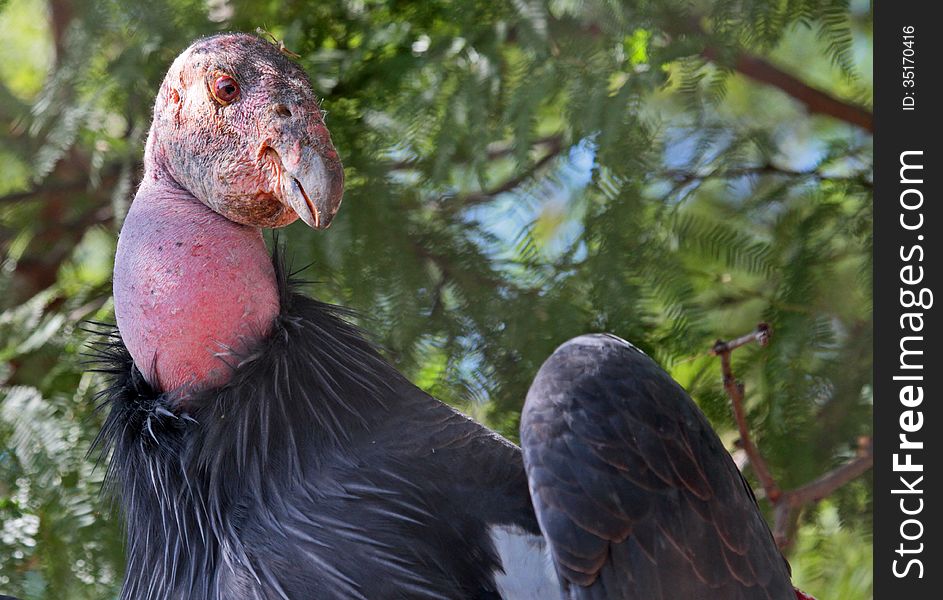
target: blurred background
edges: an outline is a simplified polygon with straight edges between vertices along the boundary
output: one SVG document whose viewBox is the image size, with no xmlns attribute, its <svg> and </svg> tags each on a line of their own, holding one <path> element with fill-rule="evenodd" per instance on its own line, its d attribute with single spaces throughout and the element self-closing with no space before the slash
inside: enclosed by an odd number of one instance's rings
<svg viewBox="0 0 943 600">
<path fill-rule="evenodd" d="M 113 321 L 110 280 L 116 237 L 140 176 L 143 145 L 155 92 L 171 60 L 196 37 L 221 31 L 265 29 L 296 53 L 323 101 L 328 126 L 346 167 L 347 191 L 338 219 L 327 233 L 292 225 L 280 238 L 296 266 L 307 265 L 308 293 L 355 309 L 391 361 L 426 390 L 516 440 L 519 413 L 530 378 L 557 345 L 581 332 L 610 331 L 635 343 L 663 364 L 692 394 L 741 463 L 737 431 L 711 344 L 749 332 L 762 320 L 775 330 L 769 347 L 747 346 L 734 353 L 733 369 L 744 384 L 751 432 L 781 488 L 796 488 L 851 458 L 871 431 L 872 15 L 867 0 L 638 0 L 369 0 L 187 1 L 0 0 L 0 559 L 0 591 L 29 599 L 113 599 L 123 574 L 123 535 L 110 501 L 99 493 L 104 468 L 86 456 L 104 415 L 95 411 L 99 378 L 84 371 L 82 319 Z M 797 583 L 823 600 L 871 598 L 871 476 L 868 472 L 794 515 L 786 545 Z M 743 468 L 771 519 L 772 509 L 747 463 Z"/>
</svg>

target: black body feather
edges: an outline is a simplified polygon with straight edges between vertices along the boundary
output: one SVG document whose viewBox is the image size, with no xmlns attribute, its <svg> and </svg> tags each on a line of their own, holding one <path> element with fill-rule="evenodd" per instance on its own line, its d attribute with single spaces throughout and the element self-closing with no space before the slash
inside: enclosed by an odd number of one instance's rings
<svg viewBox="0 0 943 600">
<path fill-rule="evenodd" d="M 101 394 L 110 411 L 99 440 L 128 528 L 127 569 L 121 600 L 207 599 L 282 600 L 345 598 L 499 598 L 503 590 L 519 599 L 550 600 L 541 549 L 525 541 L 525 554 L 541 553 L 515 589 L 502 590 L 495 578 L 502 566 L 491 528 L 539 537 L 537 512 L 567 596 L 573 598 L 670 600 L 793 599 L 786 566 L 746 484 L 702 414 L 679 386 L 643 353 L 612 336 L 584 336 L 563 345 L 542 367 L 528 396 L 522 423 L 524 459 L 516 446 L 417 389 L 385 361 L 339 309 L 293 293 L 281 260 L 275 258 L 282 308 L 272 332 L 251 356 L 229 357 L 235 374 L 226 386 L 189 397 L 183 410 L 172 396 L 155 391 L 140 374 L 113 327 L 96 349 L 97 370 L 107 372 L 112 384 Z"/>
<path fill-rule="evenodd" d="M 115 330 L 97 348 L 98 369 L 109 374 L 112 384 L 102 395 L 110 410 L 99 440 L 103 453 L 110 456 L 109 481 L 115 484 L 128 529 L 127 568 L 122 600 L 178 599 L 463 598 L 497 597 L 493 574 L 500 562 L 488 533 L 489 524 L 503 524 L 538 534 L 519 450 L 512 444 L 417 389 L 388 364 L 336 308 L 291 292 L 284 267 L 276 260 L 282 307 L 273 331 L 251 356 L 233 358 L 234 376 L 226 386 L 190 397 L 182 411 L 172 398 L 151 388 L 135 367 Z"/>
</svg>

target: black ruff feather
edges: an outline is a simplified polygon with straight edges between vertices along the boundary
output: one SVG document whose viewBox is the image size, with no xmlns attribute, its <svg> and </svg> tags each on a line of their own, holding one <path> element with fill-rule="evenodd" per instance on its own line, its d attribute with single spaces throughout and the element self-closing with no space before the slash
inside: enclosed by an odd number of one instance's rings
<svg viewBox="0 0 943 600">
<path fill-rule="evenodd" d="M 93 349 L 94 369 L 106 374 L 110 385 L 100 394 L 109 413 L 96 445 L 109 462 L 107 482 L 118 498 L 128 527 L 127 568 L 122 600 L 192 599 L 260 599 L 422 597 L 432 598 L 495 597 L 493 573 L 500 565 L 487 531 L 490 524 L 507 524 L 537 533 L 519 449 L 414 387 L 383 359 L 358 330 L 344 319 L 344 310 L 293 293 L 286 269 L 275 253 L 281 310 L 270 335 L 249 355 L 226 357 L 235 371 L 228 385 L 187 397 L 185 404 L 153 388 L 138 371 L 113 326 Z"/>
</svg>

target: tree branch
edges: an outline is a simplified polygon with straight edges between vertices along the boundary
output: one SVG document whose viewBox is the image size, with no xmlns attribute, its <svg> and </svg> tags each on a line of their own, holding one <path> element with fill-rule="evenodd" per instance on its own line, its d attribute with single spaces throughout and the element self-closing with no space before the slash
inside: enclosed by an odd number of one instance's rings
<svg viewBox="0 0 943 600">
<path fill-rule="evenodd" d="M 791 545 L 799 512 L 804 506 L 822 500 L 841 487 L 867 472 L 873 465 L 873 442 L 869 436 L 859 441 L 858 456 L 831 470 L 809 483 L 784 493 L 775 505 L 773 533 L 777 543 L 782 549 Z"/>
<path fill-rule="evenodd" d="M 782 491 L 775 482 L 762 455 L 751 438 L 743 407 L 744 387 L 734 377 L 730 362 L 730 356 L 733 350 L 753 342 L 766 346 L 771 338 L 771 330 L 768 324 L 760 323 L 753 332 L 727 342 L 718 340 L 711 349 L 711 355 L 720 356 L 725 391 L 730 398 L 741 438 L 741 444 L 774 509 L 773 535 L 780 548 L 788 547 L 791 543 L 797 523 L 799 511 L 805 506 L 821 500 L 869 470 L 873 465 L 873 440 L 869 437 L 860 438 L 857 456 L 812 481 L 792 490 Z"/>
<path fill-rule="evenodd" d="M 826 115 L 860 127 L 869 132 L 874 133 L 873 113 L 865 108 L 842 100 L 809 85 L 766 60 L 741 51 L 734 59 L 730 66 L 737 72 L 751 79 L 779 89 L 806 106 L 811 113 Z M 716 48 L 708 47 L 702 51 L 702 56 L 716 63 L 721 54 Z"/>
<path fill-rule="evenodd" d="M 72 0 L 51 0 L 49 3 L 49 21 L 53 36 L 55 51 L 56 49 L 55 58 L 56 62 L 61 62 L 65 52 L 65 39 L 68 28 L 74 18 L 74 8 Z"/>
<path fill-rule="evenodd" d="M 675 191 L 693 182 L 711 179 L 734 179 L 756 175 L 769 175 L 800 178 L 809 178 L 818 181 L 835 181 L 856 183 L 867 188 L 873 188 L 873 183 L 860 174 L 850 175 L 827 175 L 818 170 L 803 171 L 790 169 L 770 163 L 760 165 L 737 167 L 721 170 L 715 170 L 704 172 L 689 171 L 681 169 L 669 169 L 656 175 L 661 178 L 674 180 L 677 184 L 673 187 Z"/>
<path fill-rule="evenodd" d="M 443 196 L 438 201 L 440 205 L 444 205 L 448 201 L 447 210 L 455 211 L 472 207 L 484 203 L 502 193 L 510 192 L 531 178 L 562 152 L 563 146 L 561 138 L 554 141 L 548 142 L 548 149 L 546 154 L 529 167 L 492 188 L 466 194 L 453 196 Z"/>
<path fill-rule="evenodd" d="M 111 192 L 119 177 L 120 169 L 116 166 L 106 166 L 102 170 L 98 187 L 91 188 L 87 174 L 89 158 L 74 147 L 58 162 L 52 174 L 42 183 L 33 189 L 9 194 L 0 198 L 0 206 L 10 203 L 32 201 L 40 202 L 39 216 L 33 229 L 33 235 L 22 255 L 16 263 L 13 273 L 14 282 L 9 297 L 0 302 L 0 306 L 19 304 L 55 282 L 61 265 L 71 254 L 75 245 L 82 237 L 88 228 L 97 224 L 109 222 L 113 217 L 110 200 Z M 75 194 L 86 194 L 93 199 L 88 208 L 76 219 L 66 220 Z M 5 252 L 7 240 L 0 236 L 0 246 Z"/>
<path fill-rule="evenodd" d="M 784 501 L 788 499 L 790 504 L 796 507 L 823 499 L 842 486 L 858 477 L 869 470 L 873 465 L 873 441 L 869 438 L 865 438 L 859 445 L 858 455 L 852 459 L 810 482 L 785 494 Z"/>
<path fill-rule="evenodd" d="M 744 388 L 736 379 L 732 371 L 731 362 L 731 354 L 733 350 L 754 341 L 762 345 L 767 345 L 771 332 L 769 326 L 762 322 L 755 331 L 728 342 L 717 340 L 711 350 L 711 354 L 721 357 L 724 388 L 731 400 L 743 448 L 747 455 L 754 471 L 763 486 L 766 496 L 771 502 L 776 503 L 781 495 L 781 491 L 773 478 L 765 460 L 751 438 L 743 404 L 744 398 Z"/>
<path fill-rule="evenodd" d="M 730 59 L 730 55 L 718 47 L 708 45 L 701 52 L 701 56 L 710 61 L 724 65 L 752 80 L 777 88 L 804 105 L 812 113 L 826 115 L 860 127 L 873 134 L 873 113 L 865 108 L 838 98 L 826 92 L 811 86 L 768 61 L 742 50 Z M 711 34 L 704 29 L 701 16 L 689 16 L 674 23 L 666 32 L 671 34 L 693 36 L 708 38 Z M 605 28 L 597 23 L 589 23 L 582 26 L 581 30 L 590 37 L 597 38 L 605 35 Z"/>
<path fill-rule="evenodd" d="M 56 197 L 55 195 L 64 192 L 79 192 L 89 189 L 89 183 L 88 178 L 84 178 L 79 180 L 65 181 L 49 181 L 49 178 L 42 184 L 36 187 L 26 190 L 10 193 L 6 195 L 0 196 L 0 205 L 7 204 L 14 204 L 20 202 L 36 200 L 36 201 L 45 200 L 47 201 Z"/>
</svg>

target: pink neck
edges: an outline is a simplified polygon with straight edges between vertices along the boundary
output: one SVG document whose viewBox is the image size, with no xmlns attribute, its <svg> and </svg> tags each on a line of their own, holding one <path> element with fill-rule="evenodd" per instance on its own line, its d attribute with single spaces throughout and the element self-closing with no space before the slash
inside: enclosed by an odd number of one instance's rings
<svg viewBox="0 0 943 600">
<path fill-rule="evenodd" d="M 274 271 L 259 229 L 236 224 L 213 212 L 168 177 L 147 171 L 125 221 L 118 242 L 114 276 L 114 296 L 117 324 L 123 340 L 136 365 L 152 385 L 163 391 L 179 391 L 181 395 L 226 383 L 239 356 L 268 333 L 280 308 Z"/>
</svg>

